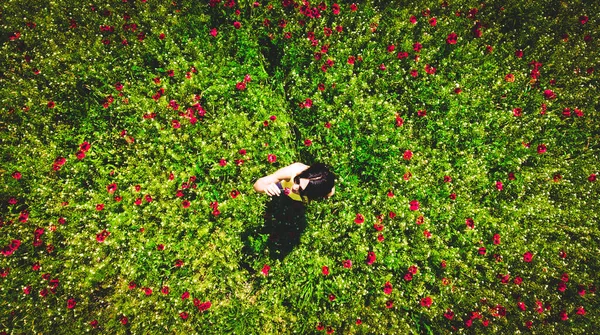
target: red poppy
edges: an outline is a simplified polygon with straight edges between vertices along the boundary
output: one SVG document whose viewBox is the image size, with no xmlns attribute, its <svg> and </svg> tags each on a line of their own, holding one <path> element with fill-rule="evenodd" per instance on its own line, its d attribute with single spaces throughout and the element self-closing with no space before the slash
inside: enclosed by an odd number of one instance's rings
<svg viewBox="0 0 600 335">
<path fill-rule="evenodd" d="M 588 177 L 588 181 L 591 182 L 595 182 L 597 179 L 597 175 L 594 173 L 593 173 Z"/>
<path fill-rule="evenodd" d="M 415 24 L 417 23 L 417 19 L 416 16 L 412 15 L 409 19 L 410 23 Z"/>
<path fill-rule="evenodd" d="M 559 313 L 559 317 L 560 317 L 562 321 L 564 321 L 568 320 L 568 315 L 566 311 L 564 310 Z"/>
<path fill-rule="evenodd" d="M 269 265 L 265 264 L 262 269 L 261 272 L 263 275 L 268 276 L 268 274 L 271 268 Z"/>
<path fill-rule="evenodd" d="M 502 181 L 496 181 L 496 187 L 498 191 L 502 191 L 503 189 L 503 185 Z"/>
<path fill-rule="evenodd" d="M 567 288 L 565 282 L 560 282 L 557 287 L 557 290 L 561 292 L 564 292 L 566 289 Z"/>
<path fill-rule="evenodd" d="M 385 304 L 386 308 L 390 309 L 393 308 L 394 302 L 393 300 L 387 300 Z"/>
<path fill-rule="evenodd" d="M 405 160 L 409 160 L 411 159 L 413 155 L 412 151 L 408 150 L 406 150 L 403 155 L 403 159 Z"/>
<path fill-rule="evenodd" d="M 522 58 L 523 56 L 523 51 L 520 49 L 515 51 L 515 56 L 518 58 Z"/>
<path fill-rule="evenodd" d="M 362 214 L 358 213 L 357 212 L 354 222 L 357 224 L 362 224 L 364 221 L 364 216 Z"/>
<path fill-rule="evenodd" d="M 423 117 L 426 116 L 426 110 L 419 110 L 418 109 L 417 114 L 419 117 Z"/>
<path fill-rule="evenodd" d="M 458 36 L 455 32 L 451 32 L 450 35 L 449 33 L 447 38 L 446 36 L 446 43 L 451 44 L 456 44 L 456 43 L 458 40 Z"/>
<path fill-rule="evenodd" d="M 102 211 L 104 208 L 104 204 L 97 204 L 95 208 L 97 211 Z"/>
<path fill-rule="evenodd" d="M 533 257 L 533 254 L 529 251 L 528 251 L 524 253 L 523 257 L 523 261 L 526 262 L 531 262 Z"/>
<path fill-rule="evenodd" d="M 161 290 L 161 293 L 165 295 L 168 295 L 170 292 L 170 290 L 168 286 L 163 286 Z"/>
<path fill-rule="evenodd" d="M 567 273 L 563 273 L 561 277 L 561 281 L 565 282 L 565 283 L 569 281 L 569 275 Z"/>
<path fill-rule="evenodd" d="M 437 19 L 434 17 L 433 17 L 429 19 L 429 24 L 433 27 L 437 25 Z"/>
<path fill-rule="evenodd" d="M 72 298 L 70 298 L 69 300 L 68 298 L 67 304 L 67 308 L 69 309 L 73 309 L 76 305 L 76 300 Z"/>
<path fill-rule="evenodd" d="M 486 253 L 486 249 L 485 247 L 481 247 L 478 249 L 478 253 L 481 255 L 485 255 Z"/>
<path fill-rule="evenodd" d="M 582 315 L 582 316 L 586 315 L 586 312 L 583 306 L 579 306 L 576 310 L 576 314 L 578 315 Z"/>
<path fill-rule="evenodd" d="M 545 98 L 548 99 L 554 99 L 556 98 L 556 94 L 551 90 L 549 89 L 545 89 L 543 93 Z"/>
<path fill-rule="evenodd" d="M 431 297 L 427 296 L 427 297 L 421 299 L 420 303 L 422 307 L 430 308 L 432 301 Z"/>
<path fill-rule="evenodd" d="M 583 15 L 579 17 L 579 22 L 583 25 L 587 23 L 589 19 L 588 16 L 584 15 Z"/>
<path fill-rule="evenodd" d="M 493 237 L 493 244 L 496 245 L 500 244 L 500 240 L 501 238 L 499 234 L 494 234 Z"/>
<path fill-rule="evenodd" d="M 537 152 L 538 154 L 542 154 L 546 152 L 547 150 L 547 148 L 545 144 L 539 144 L 537 148 Z"/>
<path fill-rule="evenodd" d="M 389 281 L 384 284 L 384 288 L 383 291 L 385 292 L 383 293 L 388 295 L 392 293 L 393 287 L 392 289 L 392 285 Z"/>
<path fill-rule="evenodd" d="M 366 262 L 368 265 L 372 265 L 376 260 L 376 255 L 373 251 L 369 251 L 366 260 Z"/>
<path fill-rule="evenodd" d="M 344 268 L 348 268 L 348 269 L 352 267 L 352 261 L 348 259 L 349 260 L 344 260 L 343 262 L 343 266 Z"/>
<path fill-rule="evenodd" d="M 411 265 L 412 266 L 409 266 L 408 271 L 410 274 L 414 274 L 413 275 L 418 273 L 418 267 L 415 265 Z"/>
<path fill-rule="evenodd" d="M 322 269 L 322 274 L 326 276 L 330 274 L 329 267 L 327 266 L 323 266 Z"/>
<path fill-rule="evenodd" d="M 269 163 L 275 163 L 277 158 L 276 155 L 272 154 L 268 154 L 267 158 Z"/>
<path fill-rule="evenodd" d="M 419 201 L 415 200 L 412 200 L 409 204 L 410 207 L 408 208 L 412 211 L 415 211 L 419 209 L 420 204 Z"/>
<path fill-rule="evenodd" d="M 126 316 L 122 316 L 120 319 L 120 321 L 122 325 L 126 325 L 128 322 L 128 318 Z"/>
<path fill-rule="evenodd" d="M 471 229 L 474 229 L 474 220 L 471 218 L 466 218 L 465 222 L 467 227 Z"/>
<path fill-rule="evenodd" d="M 454 312 L 452 310 L 448 309 L 447 310 L 444 314 L 444 317 L 449 320 L 452 320 L 454 316 Z"/>
</svg>

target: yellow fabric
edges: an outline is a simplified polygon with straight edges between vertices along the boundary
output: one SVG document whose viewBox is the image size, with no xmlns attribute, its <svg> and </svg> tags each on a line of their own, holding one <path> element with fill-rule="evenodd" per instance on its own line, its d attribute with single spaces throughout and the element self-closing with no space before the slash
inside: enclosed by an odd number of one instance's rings
<svg viewBox="0 0 600 335">
<path fill-rule="evenodd" d="M 294 184 L 293 180 L 294 178 L 293 177 L 288 181 L 285 180 L 281 181 L 281 184 L 285 191 L 285 188 L 289 188 L 290 189 L 290 193 L 288 195 L 290 198 L 296 201 L 305 202 L 309 201 L 308 200 L 305 196 L 304 199 L 298 194 L 291 192 L 292 189 Z"/>
</svg>

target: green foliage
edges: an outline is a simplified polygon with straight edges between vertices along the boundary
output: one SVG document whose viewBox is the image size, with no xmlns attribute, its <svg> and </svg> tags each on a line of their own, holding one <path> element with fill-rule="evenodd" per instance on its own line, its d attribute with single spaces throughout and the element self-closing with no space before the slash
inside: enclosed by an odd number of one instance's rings
<svg viewBox="0 0 600 335">
<path fill-rule="evenodd" d="M 525 332 L 548 333 L 593 333 L 598 326 L 599 216 L 598 162 L 600 158 L 598 67 L 598 3 L 545 1 L 437 2 L 426 1 L 358 3 L 354 12 L 350 3 L 340 3 L 340 14 L 333 14 L 331 1 L 316 19 L 303 14 L 304 7 L 283 1 L 259 3 L 199 2 L 116 1 L 92 5 L 82 1 L 29 2 L 9 0 L 0 4 L 0 179 L 0 303 L 0 334 L 9 333 L 305 333 L 326 332 L 356 334 L 481 332 Z M 296 161 L 328 163 L 337 175 L 335 197 L 305 207 L 286 198 L 270 199 L 253 191 L 254 181 Z M 457 44 L 445 42 L 451 32 L 457 34 Z M 362 224 L 353 223 L 358 213 L 365 217 Z M 366 261 L 370 251 L 377 259 L 370 265 Z M 389 296 L 383 289 L 388 281 L 393 288 Z M 416 199 L 419 209 L 409 209 Z"/>
</svg>

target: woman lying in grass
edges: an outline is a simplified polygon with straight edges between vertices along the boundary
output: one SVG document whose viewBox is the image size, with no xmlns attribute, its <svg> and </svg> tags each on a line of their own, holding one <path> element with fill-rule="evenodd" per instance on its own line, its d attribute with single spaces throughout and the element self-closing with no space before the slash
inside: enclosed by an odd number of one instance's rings
<svg viewBox="0 0 600 335">
<path fill-rule="evenodd" d="M 256 181 L 254 185 L 254 190 L 272 196 L 279 196 L 282 192 L 293 200 L 305 202 L 318 199 L 331 197 L 335 192 L 334 188 L 335 176 L 324 163 L 316 163 L 310 166 L 300 163 L 294 163 L 276 171 L 272 174 L 261 178 Z"/>
</svg>

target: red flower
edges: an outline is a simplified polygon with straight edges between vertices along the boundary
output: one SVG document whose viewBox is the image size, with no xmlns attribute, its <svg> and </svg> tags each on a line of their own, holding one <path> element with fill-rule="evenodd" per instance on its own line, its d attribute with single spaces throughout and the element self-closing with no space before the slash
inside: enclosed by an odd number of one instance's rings
<svg viewBox="0 0 600 335">
<path fill-rule="evenodd" d="M 357 212 L 354 222 L 357 224 L 362 224 L 364 221 L 364 216 L 362 214 L 358 213 Z"/>
<path fill-rule="evenodd" d="M 268 154 L 267 158 L 269 163 L 275 163 L 277 158 L 276 155 L 272 154 Z"/>
<path fill-rule="evenodd" d="M 182 202 L 182 206 L 183 208 L 187 208 L 190 207 L 191 203 L 187 200 L 183 200 Z"/>
<path fill-rule="evenodd" d="M 409 160 L 411 159 L 413 155 L 412 151 L 408 150 L 406 150 L 403 155 L 403 159 L 405 160 Z"/>
<path fill-rule="evenodd" d="M 520 310 L 525 311 L 527 309 L 525 304 L 523 302 L 519 302 L 518 301 L 517 306 Z"/>
<path fill-rule="evenodd" d="M 327 266 L 323 266 L 322 269 L 322 274 L 326 276 L 329 275 L 330 272 L 328 267 Z"/>
<path fill-rule="evenodd" d="M 174 266 L 177 267 L 181 267 L 185 264 L 184 263 L 182 260 L 178 259 L 176 261 L 175 259 Z"/>
<path fill-rule="evenodd" d="M 305 139 L 304 141 L 304 145 L 306 146 L 310 146 L 312 145 L 312 141 L 309 139 Z"/>
<path fill-rule="evenodd" d="M 268 274 L 271 268 L 269 265 L 265 264 L 262 269 L 261 272 L 263 275 L 268 276 Z"/>
<path fill-rule="evenodd" d="M 382 242 L 384 241 L 384 237 L 383 234 L 378 234 L 377 238 L 378 242 Z"/>
<path fill-rule="evenodd" d="M 579 17 L 579 22 L 583 25 L 587 23 L 589 19 L 588 16 L 583 15 Z"/>
<path fill-rule="evenodd" d="M 96 208 L 97 211 L 102 211 L 104 208 L 104 204 L 97 204 L 95 208 Z"/>
<path fill-rule="evenodd" d="M 539 144 L 537 148 L 537 152 L 538 154 L 542 154 L 546 152 L 547 150 L 547 148 L 545 144 Z"/>
<path fill-rule="evenodd" d="M 522 281 L 523 283 L 523 278 L 522 278 L 518 276 L 513 280 L 513 283 L 516 285 L 521 285 Z"/>
<path fill-rule="evenodd" d="M 432 26 L 436 26 L 437 24 L 437 19 L 434 17 L 433 17 L 429 19 L 429 24 Z"/>
<path fill-rule="evenodd" d="M 410 55 L 406 52 L 403 51 L 399 52 L 398 51 L 397 58 L 399 59 L 403 59 L 408 57 Z"/>
<path fill-rule="evenodd" d="M 122 316 L 120 319 L 120 321 L 122 325 L 126 325 L 128 322 L 128 318 L 126 316 Z"/>
<path fill-rule="evenodd" d="M 567 256 L 567 253 L 565 251 L 561 250 L 559 253 L 559 257 L 563 258 L 564 260 Z"/>
<path fill-rule="evenodd" d="M 237 21 L 235 21 L 234 23 L 233 21 L 233 26 L 237 29 L 241 28 L 241 23 Z"/>
<path fill-rule="evenodd" d="M 485 247 L 481 247 L 478 249 L 478 253 L 481 255 L 485 255 L 486 253 L 486 249 Z"/>
<path fill-rule="evenodd" d="M 522 58 L 523 56 L 523 51 L 520 49 L 515 51 L 515 56 L 518 58 Z"/>
<path fill-rule="evenodd" d="M 543 93 L 545 98 L 548 99 L 554 99 L 556 98 L 556 94 L 551 90 L 549 89 L 545 89 Z"/>
<path fill-rule="evenodd" d="M 419 117 L 423 117 L 426 116 L 426 110 L 419 110 L 418 109 L 417 114 Z"/>
<path fill-rule="evenodd" d="M 416 24 L 417 23 L 417 19 L 416 16 L 412 15 L 409 19 L 409 20 L 412 24 Z"/>
<path fill-rule="evenodd" d="M 417 200 L 413 200 L 409 203 L 410 207 L 409 207 L 411 211 L 415 211 L 419 209 L 420 204 Z"/>
<path fill-rule="evenodd" d="M 240 90 L 245 90 L 246 88 L 246 83 L 244 82 L 238 82 L 236 85 L 236 89 L 242 91 Z"/>
<path fill-rule="evenodd" d="M 593 173 L 588 177 L 588 181 L 591 182 L 595 182 L 597 179 L 597 175 L 594 173 Z"/>
<path fill-rule="evenodd" d="M 97 328 L 98 326 L 98 322 L 97 320 L 94 320 L 90 321 L 90 326 L 93 328 Z"/>
<path fill-rule="evenodd" d="M 373 251 L 369 251 L 366 260 L 366 262 L 368 265 L 372 265 L 376 260 L 376 255 Z"/>
<path fill-rule="evenodd" d="M 565 282 L 560 282 L 557 287 L 557 290 L 561 292 L 564 292 L 566 289 L 567 288 Z"/>
<path fill-rule="evenodd" d="M 336 298 L 337 297 L 333 294 L 329 294 L 328 297 L 329 301 L 334 301 Z"/>
<path fill-rule="evenodd" d="M 410 72 L 410 75 L 413 77 L 417 77 L 418 75 L 418 71 L 414 69 L 413 68 Z"/>
<path fill-rule="evenodd" d="M 416 52 L 420 52 L 420 51 L 422 48 L 422 44 L 418 42 L 415 42 L 413 45 L 413 50 Z"/>
<path fill-rule="evenodd" d="M 358 8 L 356 4 L 354 3 L 353 2 L 350 6 L 350 10 L 354 12 L 355 10 L 356 12 Z"/>
<path fill-rule="evenodd" d="M 496 183 L 496 187 L 498 191 L 502 191 L 503 189 L 503 183 L 501 181 L 497 181 Z"/>
<path fill-rule="evenodd" d="M 189 316 L 190 315 L 186 312 L 182 312 L 178 315 L 182 318 L 180 319 L 186 320 Z"/>
<path fill-rule="evenodd" d="M 432 234 L 427 230 L 426 229 L 423 233 L 426 238 L 431 238 Z"/>
<path fill-rule="evenodd" d="M 444 314 L 444 317 L 449 320 L 452 320 L 454 316 L 454 312 L 452 310 L 448 309 L 447 310 Z"/>
<path fill-rule="evenodd" d="M 130 283 L 129 281 L 128 288 L 130 290 L 132 290 L 136 288 L 137 286 L 135 282 L 131 281 Z"/>
<path fill-rule="evenodd" d="M 182 294 L 181 299 L 184 300 L 185 300 L 189 298 L 190 296 L 189 292 L 187 291 L 186 291 Z"/>
<path fill-rule="evenodd" d="M 324 325 L 320 322 L 319 322 L 316 327 L 317 330 L 319 331 L 323 331 L 325 329 Z"/>
<path fill-rule="evenodd" d="M 145 295 L 148 296 L 152 294 L 153 292 L 154 291 L 150 288 L 146 287 L 147 288 L 143 288 Z"/>
<path fill-rule="evenodd" d="M 142 200 L 141 198 L 137 198 L 134 202 L 134 204 L 138 206 L 141 205 L 142 201 Z"/>
<path fill-rule="evenodd" d="M 418 267 L 416 265 L 412 265 L 408 268 L 408 272 L 413 275 L 418 273 Z"/>
<path fill-rule="evenodd" d="M 474 229 L 474 220 L 471 218 L 466 218 L 465 222 L 467 227 L 471 229 Z"/>
<path fill-rule="evenodd" d="M 20 180 L 22 178 L 22 174 L 18 171 L 14 171 L 12 175 L 13 178 L 17 180 Z"/>
<path fill-rule="evenodd" d="M 217 36 L 218 33 L 217 28 L 212 28 L 210 31 L 210 36 L 214 37 L 218 37 Z"/>
<path fill-rule="evenodd" d="M 393 289 L 391 284 L 389 281 L 385 283 L 383 291 L 385 292 L 383 293 L 388 295 L 391 294 Z"/>
<path fill-rule="evenodd" d="M 453 32 L 449 34 L 448 35 L 446 41 L 447 44 L 449 44 L 453 45 L 457 43 L 457 34 Z"/>
<path fill-rule="evenodd" d="M 104 242 L 107 236 L 108 237 L 110 235 L 110 231 L 109 233 L 105 228 L 103 231 L 97 234 L 96 235 L 96 240 L 100 243 Z"/>
<path fill-rule="evenodd" d="M 493 239 L 493 244 L 496 245 L 500 244 L 501 243 L 500 240 L 501 238 L 499 234 L 494 234 Z"/>
<path fill-rule="evenodd" d="M 560 317 L 562 321 L 564 321 L 568 320 L 568 315 L 566 311 L 564 310 L 559 313 L 559 317 Z"/>
<path fill-rule="evenodd" d="M 348 259 L 349 260 L 344 260 L 343 262 L 343 266 L 344 268 L 348 268 L 348 269 L 352 267 L 352 261 Z"/>
<path fill-rule="evenodd" d="M 386 69 L 386 68 L 385 64 L 381 63 L 383 64 L 380 64 L 379 68 L 381 71 L 385 71 Z"/>
<path fill-rule="evenodd" d="M 165 295 L 167 295 L 171 292 L 170 291 L 169 287 L 165 286 L 163 286 L 161 290 L 161 293 Z"/>
<path fill-rule="evenodd" d="M 523 258 L 524 262 L 531 262 L 533 257 L 533 254 L 529 251 L 528 251 L 524 253 Z"/>
<path fill-rule="evenodd" d="M 76 305 L 76 300 L 72 298 L 70 298 L 69 300 L 68 298 L 67 304 L 67 308 L 69 309 L 73 309 Z"/>
<path fill-rule="evenodd" d="M 430 308 L 432 301 L 431 297 L 427 296 L 428 297 L 422 298 L 420 302 L 421 306 L 425 307 Z"/>
<path fill-rule="evenodd" d="M 406 273 L 404 277 L 403 276 L 404 280 L 409 281 L 413 280 L 412 279 L 412 275 L 409 271 L 409 273 Z"/>
<path fill-rule="evenodd" d="M 385 304 L 386 308 L 390 309 L 393 308 L 394 303 L 393 300 L 387 300 Z"/>
<path fill-rule="evenodd" d="M 561 281 L 565 282 L 565 283 L 569 281 L 569 275 L 567 273 L 563 273 L 561 277 Z"/>
<path fill-rule="evenodd" d="M 582 316 L 586 315 L 586 311 L 585 311 L 584 307 L 581 306 L 576 309 L 576 314 L 578 315 L 582 315 Z"/>
</svg>

